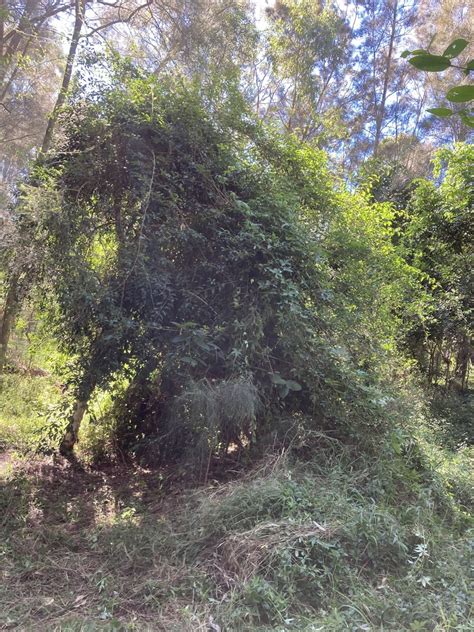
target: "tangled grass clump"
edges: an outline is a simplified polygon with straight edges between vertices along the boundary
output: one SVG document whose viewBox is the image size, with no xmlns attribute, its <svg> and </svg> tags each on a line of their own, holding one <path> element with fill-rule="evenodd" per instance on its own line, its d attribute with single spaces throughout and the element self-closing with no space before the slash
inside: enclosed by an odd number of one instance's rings
<svg viewBox="0 0 474 632">
<path fill-rule="evenodd" d="M 177 399 L 174 409 L 174 415 L 181 420 L 184 426 L 192 438 L 193 447 L 200 446 L 200 454 L 212 452 L 220 448 L 221 454 L 226 454 L 232 444 L 238 448 L 242 448 L 244 443 L 251 441 L 255 433 L 257 415 L 261 407 L 260 399 L 257 387 L 247 377 L 234 380 L 228 380 L 212 381 L 205 379 L 192 383 Z"/>
</svg>

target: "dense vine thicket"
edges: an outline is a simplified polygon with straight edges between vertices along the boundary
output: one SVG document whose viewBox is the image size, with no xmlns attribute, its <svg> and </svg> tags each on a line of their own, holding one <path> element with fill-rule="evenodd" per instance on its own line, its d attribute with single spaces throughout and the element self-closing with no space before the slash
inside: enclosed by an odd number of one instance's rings
<svg viewBox="0 0 474 632">
<path fill-rule="evenodd" d="M 431 384 L 440 384 L 463 391 L 468 388 L 470 366 L 474 353 L 474 221 L 474 147 L 460 144 L 451 149 L 446 148 L 438 152 L 434 165 L 437 181 L 418 180 L 406 208 L 402 241 L 406 259 L 424 275 L 424 284 L 427 290 L 426 317 L 423 323 L 415 321 L 409 331 L 407 338 L 409 348 Z"/>
<path fill-rule="evenodd" d="M 343 205 L 326 170 L 324 154 L 255 125 L 244 113 L 206 102 L 192 86 L 134 78 L 99 90 L 90 104 L 76 102 L 65 116 L 65 138 L 60 148 L 36 174 L 34 197 L 44 196 L 38 235 L 45 251 L 43 285 L 56 335 L 74 361 L 71 380 L 77 400 L 71 418 L 66 448 L 74 443 L 78 425 L 93 391 L 122 376 L 127 384 L 120 398 L 120 417 L 128 443 L 141 436 L 159 437 L 160 453 L 180 451 L 204 437 L 204 444 L 222 448 L 263 435 L 277 409 L 280 418 L 298 413 L 310 415 L 317 425 L 356 431 L 358 424 L 376 428 L 382 421 L 380 400 L 361 351 L 358 358 L 341 340 L 334 312 L 353 312 L 350 290 L 347 306 L 335 292 L 335 276 L 345 275 L 343 262 L 332 261 L 325 251 L 333 224 L 340 231 Z"/>
</svg>

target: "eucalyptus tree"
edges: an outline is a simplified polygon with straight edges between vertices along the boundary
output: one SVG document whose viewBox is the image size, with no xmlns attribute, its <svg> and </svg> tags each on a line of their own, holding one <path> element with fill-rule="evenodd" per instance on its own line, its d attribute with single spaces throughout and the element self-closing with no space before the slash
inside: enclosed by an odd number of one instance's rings
<svg viewBox="0 0 474 632">
<path fill-rule="evenodd" d="M 409 0 L 363 0 L 355 4 L 358 14 L 358 27 L 354 35 L 360 42 L 357 47 L 356 68 L 353 81 L 354 93 L 354 102 L 357 124 L 351 139 L 353 161 L 357 163 L 365 157 L 377 154 L 383 137 L 397 135 L 409 131 L 412 124 L 413 104 L 408 87 L 410 68 L 400 60 L 400 45 L 414 25 L 416 18 L 416 2 Z"/>
<path fill-rule="evenodd" d="M 158 75 L 176 73 L 193 78 L 205 84 L 227 80 L 237 80 L 256 52 L 258 37 L 254 16 L 253 0 L 159 0 L 151 3 L 126 24 L 113 25 L 114 38 L 112 44 L 115 51 L 132 59 L 136 66 Z M 107 28 L 103 32 L 105 38 L 110 38 L 111 29 Z"/>
<path fill-rule="evenodd" d="M 58 29 L 58 17 L 69 11 L 69 3 L 56 0 L 13 2 L 4 0 L 0 6 L 0 129 L 1 200 L 4 229 L 0 243 L 0 261 L 5 272 L 1 279 L 5 287 L 5 300 L 0 329 L 0 368 L 4 364 L 11 329 L 16 317 L 32 267 L 32 257 L 28 242 L 21 239 L 12 203 L 17 181 L 43 138 L 48 114 L 53 108 L 58 69 L 61 56 L 61 39 Z"/>
<path fill-rule="evenodd" d="M 32 149 L 40 144 L 43 136 L 48 114 L 52 110 L 61 54 L 61 39 L 58 19 L 69 10 L 69 3 L 61 0 L 19 1 L 2 0 L 0 6 L 0 186 L 3 190 L 3 205 L 7 205 L 11 198 L 15 183 L 30 158 Z"/>
<path fill-rule="evenodd" d="M 285 129 L 294 132 L 304 141 L 312 139 L 320 146 L 332 146 L 345 135 L 350 92 L 347 72 L 351 64 L 351 56 L 350 25 L 336 9 L 319 0 L 280 0 L 267 10 L 269 47 L 268 51 L 273 71 L 273 82 L 277 84 L 276 97 L 269 105 L 269 113 L 280 120 Z"/>
</svg>

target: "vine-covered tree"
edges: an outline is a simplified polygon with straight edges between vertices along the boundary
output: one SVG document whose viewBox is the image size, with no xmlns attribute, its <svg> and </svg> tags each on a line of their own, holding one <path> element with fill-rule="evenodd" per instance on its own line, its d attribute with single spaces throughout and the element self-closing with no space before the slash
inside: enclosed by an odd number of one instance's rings
<svg viewBox="0 0 474 632">
<path fill-rule="evenodd" d="M 331 271 L 322 243 L 336 205 L 323 154 L 286 137 L 284 143 L 224 101 L 210 105 L 194 89 L 173 81 L 159 83 L 153 78 L 120 78 L 116 85 L 101 88 L 90 105 L 78 100 L 65 119 L 65 142 L 40 171 L 33 189 L 58 202 L 46 206 L 38 235 L 47 251 L 43 286 L 58 339 L 76 363 L 71 385 L 76 396 L 62 448 L 65 452 L 73 448 L 81 419 L 94 389 L 106 386 L 119 374 L 129 375 L 131 398 L 140 384 L 148 394 L 129 418 L 134 424 L 147 423 L 168 447 L 176 430 L 181 448 L 193 443 L 207 422 L 201 404 L 204 394 L 220 397 L 227 387 L 247 389 L 249 408 L 211 434 L 222 445 L 243 435 L 259 437 L 275 410 L 282 408 L 315 414 L 322 426 L 354 428 L 354 407 L 365 406 L 364 425 L 380 423 L 377 401 L 367 396 L 375 382 L 367 372 L 358 372 L 350 351 L 340 353 L 337 330 L 332 328 Z M 186 421 L 196 407 L 202 412 Z M 185 407 L 176 415 L 179 402 Z"/>
</svg>

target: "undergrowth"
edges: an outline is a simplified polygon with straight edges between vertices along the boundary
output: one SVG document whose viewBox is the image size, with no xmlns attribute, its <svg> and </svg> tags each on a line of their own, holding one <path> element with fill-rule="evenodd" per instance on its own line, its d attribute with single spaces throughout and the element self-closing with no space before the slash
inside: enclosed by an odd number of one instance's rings
<svg viewBox="0 0 474 632">
<path fill-rule="evenodd" d="M 0 449 L 14 449 L 23 452 L 36 447 L 39 432 L 46 422 L 48 416 L 61 396 L 60 387 L 50 375 L 36 376 L 14 372 L 10 372 L 0 375 Z"/>
<path fill-rule="evenodd" d="M 0 379 L 0 629 L 60 631 L 131 630 L 258 632 L 367 630 L 460 632 L 472 629 L 472 519 L 473 497 L 472 399 L 434 390 L 425 397 L 419 390 L 405 393 L 405 405 L 393 413 L 392 430 L 380 437 L 377 450 L 365 451 L 354 440 L 349 445 L 304 424 L 284 446 L 278 443 L 249 470 L 240 463 L 226 462 L 224 479 L 217 454 L 204 484 L 185 463 L 153 470 L 122 462 L 115 446 L 111 395 L 105 392 L 97 395 L 83 425 L 78 463 L 71 464 L 55 456 L 34 455 L 51 420 L 61 414 L 62 387 L 49 372 L 39 375 L 19 365 Z"/>
<path fill-rule="evenodd" d="M 291 449 L 270 453 L 245 475 L 224 483 L 215 481 L 191 490 L 175 473 L 116 467 L 101 470 L 83 469 L 43 456 L 3 465 L 1 557 L 3 579 L 0 591 L 0 626 L 4 629 L 80 630 L 224 630 L 228 631 L 355 630 L 470 630 L 472 617 L 469 580 L 472 545 L 467 497 L 471 448 L 466 446 L 455 454 L 428 442 L 428 435 L 420 431 L 418 439 L 402 433 L 387 438 L 377 455 L 360 455 L 356 449 L 318 434 L 303 455 Z"/>
</svg>

